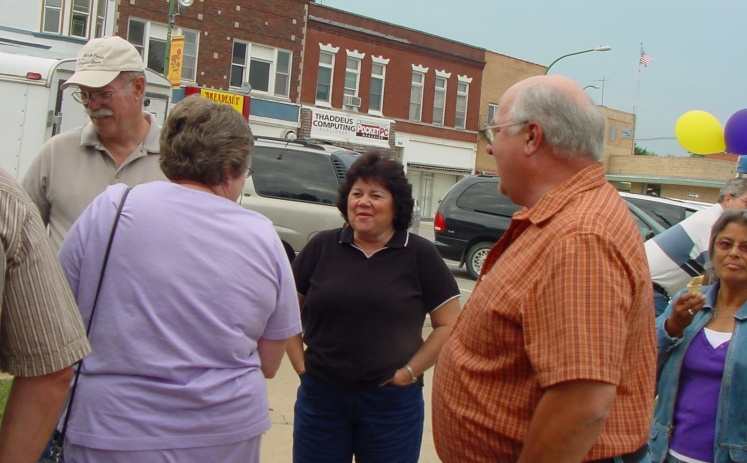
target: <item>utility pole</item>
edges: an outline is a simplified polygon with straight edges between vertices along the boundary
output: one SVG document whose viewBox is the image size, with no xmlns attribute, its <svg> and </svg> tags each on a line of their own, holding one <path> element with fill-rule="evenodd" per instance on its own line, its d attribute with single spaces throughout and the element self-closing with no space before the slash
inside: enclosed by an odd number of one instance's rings
<svg viewBox="0 0 747 463">
<path fill-rule="evenodd" d="M 169 0 L 168 24 L 166 42 L 165 46 L 164 65 L 164 69 L 163 74 L 166 75 L 168 74 L 170 60 L 171 44 L 172 31 L 175 26 L 176 19 L 176 15 L 178 11 L 177 6 L 177 0 Z"/>
</svg>

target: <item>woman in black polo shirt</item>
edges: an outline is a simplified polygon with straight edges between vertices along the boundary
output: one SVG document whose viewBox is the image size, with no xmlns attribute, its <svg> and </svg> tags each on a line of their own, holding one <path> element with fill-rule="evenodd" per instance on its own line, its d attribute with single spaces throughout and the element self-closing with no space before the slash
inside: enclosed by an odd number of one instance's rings
<svg viewBox="0 0 747 463">
<path fill-rule="evenodd" d="M 339 193 L 338 207 L 346 220 L 344 228 L 322 232 L 313 238 L 295 260 L 293 267 L 299 296 L 306 349 L 304 353 L 300 337 L 288 350 L 290 359 L 301 378 L 295 409 L 293 454 L 295 463 L 318 462 L 350 462 L 354 454 L 358 462 L 417 462 L 422 438 L 424 411 L 421 374 L 433 365 L 459 311 L 459 290 L 452 275 L 430 242 L 407 231 L 412 216 L 413 202 L 410 186 L 399 163 L 370 152 L 358 159 L 350 169 Z M 433 331 L 424 342 L 422 332 L 426 314 L 430 316 Z"/>
</svg>

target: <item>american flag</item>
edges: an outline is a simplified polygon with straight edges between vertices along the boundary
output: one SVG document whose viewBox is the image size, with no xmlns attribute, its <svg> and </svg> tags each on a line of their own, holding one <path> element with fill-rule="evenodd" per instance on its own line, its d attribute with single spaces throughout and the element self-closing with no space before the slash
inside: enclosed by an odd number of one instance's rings
<svg viewBox="0 0 747 463">
<path fill-rule="evenodd" d="M 639 63 L 646 67 L 651 63 L 652 59 L 650 55 L 641 50 L 641 54 L 640 56 Z"/>
</svg>

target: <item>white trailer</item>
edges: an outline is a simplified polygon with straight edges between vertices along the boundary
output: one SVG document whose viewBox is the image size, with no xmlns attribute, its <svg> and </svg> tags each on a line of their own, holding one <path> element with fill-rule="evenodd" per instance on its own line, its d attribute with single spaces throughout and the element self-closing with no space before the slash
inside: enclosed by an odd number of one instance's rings
<svg viewBox="0 0 747 463">
<path fill-rule="evenodd" d="M 0 51 L 0 167 L 20 180 L 46 140 L 55 134 L 84 125 L 89 121 L 83 107 L 72 98 L 73 88 L 61 89 L 62 84 L 72 75 L 76 58 L 61 59 L 33 56 L 24 52 L 14 52 L 13 47 L 2 47 Z M 152 113 L 162 126 L 165 119 L 171 96 L 170 83 L 161 75 L 148 70 L 146 74 L 146 110 Z"/>
</svg>

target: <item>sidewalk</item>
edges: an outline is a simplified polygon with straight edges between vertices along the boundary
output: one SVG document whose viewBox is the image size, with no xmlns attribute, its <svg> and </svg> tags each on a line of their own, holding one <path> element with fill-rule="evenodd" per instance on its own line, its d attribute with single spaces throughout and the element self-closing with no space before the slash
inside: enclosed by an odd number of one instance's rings
<svg viewBox="0 0 747 463">
<path fill-rule="evenodd" d="M 263 436 L 261 448 L 261 463 L 290 463 L 292 459 L 292 443 L 293 411 L 299 380 L 286 356 L 275 378 L 268 381 L 268 386 L 270 409 L 270 416 L 272 423 L 271 429 Z M 430 368 L 425 375 L 424 397 L 426 418 L 420 458 L 419 463 L 439 463 L 435 450 L 432 437 L 431 416 L 431 389 L 433 368 Z M 424 339 L 430 332 L 430 328 L 425 328 L 423 334 Z"/>
</svg>

